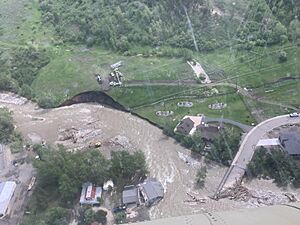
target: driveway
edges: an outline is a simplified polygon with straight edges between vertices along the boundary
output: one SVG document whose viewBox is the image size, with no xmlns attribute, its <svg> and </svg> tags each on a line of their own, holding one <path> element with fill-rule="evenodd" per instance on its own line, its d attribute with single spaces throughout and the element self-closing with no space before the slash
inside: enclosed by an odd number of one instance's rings
<svg viewBox="0 0 300 225">
<path fill-rule="evenodd" d="M 246 133 L 250 131 L 253 127 L 248 125 L 243 124 L 229 119 L 223 118 L 216 118 L 206 117 L 205 115 L 204 122 L 207 123 L 212 122 L 225 123 L 233 125 L 238 127 L 244 131 Z"/>
</svg>

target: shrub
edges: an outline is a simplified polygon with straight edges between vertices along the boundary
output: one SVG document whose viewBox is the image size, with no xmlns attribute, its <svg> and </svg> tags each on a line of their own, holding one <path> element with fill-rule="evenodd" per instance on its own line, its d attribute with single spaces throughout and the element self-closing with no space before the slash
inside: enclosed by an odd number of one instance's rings
<svg viewBox="0 0 300 225">
<path fill-rule="evenodd" d="M 207 170 L 206 166 L 202 166 L 198 171 L 196 177 L 196 182 L 197 186 L 201 188 L 204 187 L 205 181 L 207 174 Z"/>
<path fill-rule="evenodd" d="M 0 142 L 2 142 L 6 143 L 10 141 L 14 133 L 14 129 L 13 120 L 11 115 L 7 109 L 0 109 Z"/>
<path fill-rule="evenodd" d="M 282 63 L 287 61 L 287 53 L 284 51 L 280 51 L 278 58 L 279 62 Z"/>
<path fill-rule="evenodd" d="M 54 96 L 50 94 L 41 94 L 41 95 L 37 97 L 37 102 L 40 107 L 45 108 L 52 108 L 56 106 L 56 100 Z"/>
<path fill-rule="evenodd" d="M 15 92 L 18 92 L 19 88 L 18 83 L 14 79 L 7 75 L 4 75 L 0 74 L 0 90 Z"/>
</svg>

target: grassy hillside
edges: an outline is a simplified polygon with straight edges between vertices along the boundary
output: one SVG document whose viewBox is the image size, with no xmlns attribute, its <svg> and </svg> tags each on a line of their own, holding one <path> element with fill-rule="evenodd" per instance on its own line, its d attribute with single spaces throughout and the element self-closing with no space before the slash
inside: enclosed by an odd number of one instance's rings
<svg viewBox="0 0 300 225">
<path fill-rule="evenodd" d="M 50 105 L 54 106 L 81 92 L 100 89 L 94 77 L 95 72 L 107 75 L 110 71 L 109 65 L 121 60 L 125 63 L 121 70 L 125 75 L 125 86 L 130 82 L 142 82 L 136 87 L 114 88 L 107 93 L 127 107 L 132 109 L 144 104 L 144 108 L 137 108 L 137 112 L 156 120 L 151 113 L 157 109 L 156 102 L 170 102 L 192 97 L 200 96 L 203 87 L 196 85 L 195 75 L 185 59 L 193 58 L 200 62 L 207 73 L 214 82 L 231 83 L 250 88 L 254 97 L 296 106 L 300 105 L 299 90 L 299 30 L 297 26 L 299 22 L 295 17 L 298 13 L 299 5 L 293 1 L 282 5 L 280 1 L 246 0 L 236 2 L 231 0 L 199 1 L 194 0 L 186 1 L 168 0 L 163 2 L 155 1 L 91 1 L 30 0 L 12 1 L 2 0 L 0 10 L 1 14 L 0 23 L 0 70 L 1 88 L 7 89 L 37 100 L 51 100 Z M 192 112 L 204 112 L 210 115 L 224 115 L 239 121 L 247 122 L 249 110 L 259 112 L 263 108 L 267 110 L 266 116 L 287 112 L 273 104 L 263 105 L 248 98 L 250 108 L 231 96 L 226 101 L 236 100 L 241 109 L 245 109 L 245 115 L 239 116 L 235 107 L 230 107 L 220 114 L 207 109 L 207 106 L 199 103 Z M 176 82 L 180 80 L 195 81 L 193 86 L 145 86 L 143 82 Z M 204 97 L 205 101 L 221 100 L 215 95 L 214 97 Z M 289 13 L 286 19 L 281 18 L 282 12 Z M 181 110 L 180 116 L 189 111 Z M 287 93 L 290 98 L 284 98 Z"/>
</svg>

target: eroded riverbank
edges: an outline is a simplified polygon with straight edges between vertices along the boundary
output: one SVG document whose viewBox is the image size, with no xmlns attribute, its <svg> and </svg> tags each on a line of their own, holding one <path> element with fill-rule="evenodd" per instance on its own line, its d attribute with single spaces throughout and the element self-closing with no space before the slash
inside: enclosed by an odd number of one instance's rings
<svg viewBox="0 0 300 225">
<path fill-rule="evenodd" d="M 67 148 L 80 150 L 87 146 L 91 141 L 98 140 L 105 144 L 99 149 L 104 155 L 109 156 L 109 151 L 123 148 L 132 151 L 139 149 L 145 153 L 150 174 L 150 176 L 155 177 L 164 185 L 166 191 L 164 200 L 150 210 L 150 216 L 152 219 L 157 218 L 174 216 L 213 211 L 225 210 L 244 207 L 255 207 L 261 205 L 254 202 L 233 201 L 228 199 L 224 199 L 217 201 L 211 199 L 207 196 L 212 196 L 225 172 L 226 168 L 213 165 L 208 165 L 208 175 L 204 189 L 198 189 L 194 187 L 194 181 L 197 170 L 203 162 L 192 158 L 189 150 L 182 147 L 171 138 L 164 135 L 160 129 L 139 118 L 128 113 L 119 111 L 104 107 L 98 104 L 92 104 L 88 103 L 72 105 L 59 108 L 46 110 L 38 108 L 34 103 L 18 98 L 11 94 L 7 93 L 0 96 L 0 107 L 6 107 L 14 112 L 14 118 L 18 129 L 28 141 L 33 138 L 44 140 L 50 144 L 64 144 Z M 271 191 L 279 195 L 283 192 L 270 181 L 257 180 L 246 185 L 251 189 L 259 190 L 263 187 L 263 192 Z M 69 139 L 61 138 L 62 132 L 72 130 L 76 131 L 76 141 Z M 198 198 L 204 198 L 208 200 L 202 204 L 185 201 L 191 199 L 187 196 L 187 192 Z M 274 203 L 288 202 L 288 199 L 283 198 Z"/>
</svg>

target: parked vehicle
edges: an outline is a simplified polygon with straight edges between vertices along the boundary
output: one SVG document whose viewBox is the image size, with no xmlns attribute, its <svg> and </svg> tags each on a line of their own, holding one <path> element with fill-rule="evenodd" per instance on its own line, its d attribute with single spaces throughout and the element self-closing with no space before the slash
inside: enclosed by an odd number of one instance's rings
<svg viewBox="0 0 300 225">
<path fill-rule="evenodd" d="M 113 214 L 114 213 L 116 213 L 126 210 L 127 206 L 126 208 L 126 205 L 120 205 L 115 207 L 112 209 Z"/>
<path fill-rule="evenodd" d="M 36 177 L 34 175 L 31 179 L 30 183 L 27 190 L 30 191 L 31 191 L 36 181 Z"/>
<path fill-rule="evenodd" d="M 294 113 L 290 113 L 289 116 L 290 117 L 299 117 L 299 113 L 295 112 Z"/>
<path fill-rule="evenodd" d="M 102 143 L 99 141 L 94 141 L 89 143 L 89 148 L 97 148 L 101 147 Z"/>
<path fill-rule="evenodd" d="M 123 84 L 120 82 L 111 81 L 109 84 L 109 85 L 114 87 L 116 86 L 120 86 Z"/>
</svg>

